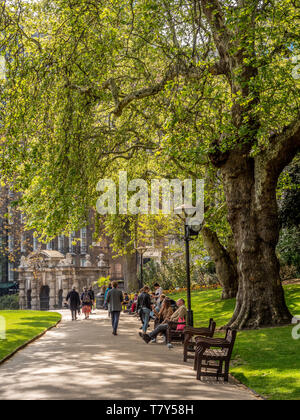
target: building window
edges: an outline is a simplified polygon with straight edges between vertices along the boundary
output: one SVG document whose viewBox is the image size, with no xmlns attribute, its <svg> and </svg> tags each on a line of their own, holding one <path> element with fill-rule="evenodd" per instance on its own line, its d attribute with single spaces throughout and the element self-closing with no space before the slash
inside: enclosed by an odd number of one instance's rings
<svg viewBox="0 0 300 420">
<path fill-rule="evenodd" d="M 14 239 L 12 235 L 8 235 L 8 248 L 10 252 L 12 252 L 14 248 Z"/>
<path fill-rule="evenodd" d="M 82 267 L 86 267 L 86 259 L 85 258 L 81 258 L 80 261 L 80 266 Z"/>
<path fill-rule="evenodd" d="M 11 263 L 9 263 L 8 266 L 8 280 L 9 282 L 13 282 L 14 280 L 14 265 Z"/>
<path fill-rule="evenodd" d="M 87 228 L 85 227 L 86 228 L 82 228 L 80 232 L 81 246 L 81 253 L 84 254 L 87 252 Z"/>
<path fill-rule="evenodd" d="M 75 253 L 75 231 L 74 231 L 70 233 L 69 238 L 69 252 L 71 253 Z"/>
<path fill-rule="evenodd" d="M 121 275 L 122 273 L 122 267 L 120 263 L 117 263 L 115 266 L 115 271 L 117 275 Z"/>
<path fill-rule="evenodd" d="M 63 235 L 59 235 L 58 238 L 58 251 L 63 253 L 64 249 L 64 237 Z"/>
<path fill-rule="evenodd" d="M 8 221 L 9 225 L 12 225 L 13 223 L 13 214 L 12 210 L 10 206 L 8 206 Z"/>
<path fill-rule="evenodd" d="M 53 248 L 53 246 L 52 241 L 49 241 L 46 245 L 46 249 L 48 250 L 52 250 Z"/>
<path fill-rule="evenodd" d="M 25 252 L 26 252 L 26 236 L 23 232 L 23 234 L 21 234 L 21 240 L 20 249 L 22 253 Z"/>
<path fill-rule="evenodd" d="M 36 251 L 38 248 L 38 239 L 35 237 L 33 237 L 33 251 Z"/>
</svg>

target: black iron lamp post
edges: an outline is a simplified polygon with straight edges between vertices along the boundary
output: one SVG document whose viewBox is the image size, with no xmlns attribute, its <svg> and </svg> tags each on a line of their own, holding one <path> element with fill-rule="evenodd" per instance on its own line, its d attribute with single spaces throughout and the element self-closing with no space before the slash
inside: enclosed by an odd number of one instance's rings
<svg viewBox="0 0 300 420">
<path fill-rule="evenodd" d="M 140 289 L 143 288 L 144 284 L 143 275 L 143 257 L 144 253 L 148 250 L 148 247 L 145 247 L 141 246 L 136 248 L 135 248 L 138 253 L 140 256 L 140 286 L 139 284 Z"/>
<path fill-rule="evenodd" d="M 184 236 L 185 244 L 186 264 L 187 286 L 187 300 L 188 318 L 187 322 L 189 326 L 194 326 L 193 318 L 193 314 L 191 302 L 191 287 L 190 266 L 190 252 L 189 243 L 193 237 L 197 237 L 202 227 L 202 222 L 194 221 L 191 225 L 186 217 L 192 217 L 187 214 L 194 210 L 194 215 L 196 211 L 196 208 L 191 206 L 182 205 L 182 206 L 174 210 L 183 210 L 185 213 L 185 217 Z"/>
</svg>

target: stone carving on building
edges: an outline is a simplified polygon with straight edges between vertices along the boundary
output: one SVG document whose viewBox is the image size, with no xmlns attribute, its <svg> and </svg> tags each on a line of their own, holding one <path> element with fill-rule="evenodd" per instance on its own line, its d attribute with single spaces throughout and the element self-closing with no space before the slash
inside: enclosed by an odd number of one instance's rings
<svg viewBox="0 0 300 420">
<path fill-rule="evenodd" d="M 28 267 L 28 265 L 27 260 L 25 256 L 21 256 L 20 263 L 19 269 L 20 268 L 24 268 Z"/>
<path fill-rule="evenodd" d="M 65 257 L 66 258 L 64 258 L 59 262 L 59 266 L 73 266 L 73 258 L 71 253 L 67 253 Z"/>
<path fill-rule="evenodd" d="M 91 267 L 92 266 L 91 257 L 89 254 L 86 254 L 85 258 L 86 258 L 85 266 L 87 267 Z"/>
<path fill-rule="evenodd" d="M 104 256 L 105 258 L 104 254 L 101 253 L 98 258 L 98 267 L 102 268 L 106 266 L 106 264 L 104 260 Z"/>
</svg>

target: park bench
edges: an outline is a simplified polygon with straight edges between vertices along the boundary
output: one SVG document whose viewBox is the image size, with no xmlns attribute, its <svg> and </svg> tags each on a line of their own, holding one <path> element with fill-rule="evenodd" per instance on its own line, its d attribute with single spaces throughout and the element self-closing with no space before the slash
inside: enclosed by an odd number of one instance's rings
<svg viewBox="0 0 300 420">
<path fill-rule="evenodd" d="M 229 369 L 230 361 L 236 337 L 237 332 L 227 327 L 225 338 L 211 338 L 195 337 L 196 344 L 194 364 L 194 368 L 197 372 L 197 379 L 200 380 L 204 376 L 215 376 L 219 381 L 219 377 L 223 377 L 225 382 L 228 382 Z M 216 372 L 207 372 L 208 367 L 211 370 L 216 370 Z M 225 365 L 225 368 L 223 372 L 223 365 Z M 202 368 L 206 368 L 204 372 Z"/>
<path fill-rule="evenodd" d="M 195 348 L 196 342 L 191 340 L 196 336 L 209 337 L 213 337 L 215 330 L 216 326 L 216 322 L 211 318 L 209 321 L 209 326 L 207 327 L 200 328 L 196 328 L 188 326 L 185 327 L 184 334 L 184 362 L 187 362 L 188 359 L 194 359 Z"/>
<path fill-rule="evenodd" d="M 167 336 L 167 342 L 168 344 L 174 342 L 179 342 L 183 343 L 184 341 L 184 329 L 180 330 L 178 330 L 178 326 L 182 326 L 180 325 L 186 326 L 186 322 L 180 322 L 168 321 Z"/>
</svg>

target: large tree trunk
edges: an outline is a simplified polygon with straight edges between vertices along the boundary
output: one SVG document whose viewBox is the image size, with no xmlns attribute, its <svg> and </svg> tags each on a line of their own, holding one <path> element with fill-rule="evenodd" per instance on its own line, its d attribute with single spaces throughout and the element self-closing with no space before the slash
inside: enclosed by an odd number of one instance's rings
<svg viewBox="0 0 300 420">
<path fill-rule="evenodd" d="M 236 267 L 229 254 L 225 248 L 221 244 L 216 233 L 207 227 L 203 227 L 202 234 L 205 246 L 208 252 L 215 263 L 217 276 L 221 284 L 223 289 L 222 294 L 222 299 L 228 299 L 236 297 L 238 289 L 238 275 Z"/>
<path fill-rule="evenodd" d="M 278 241 L 279 232 L 276 197 L 275 192 L 277 179 L 272 179 L 271 175 L 264 176 L 262 169 L 253 158 L 245 157 L 245 151 L 240 150 L 230 153 L 227 160 L 221 168 L 224 180 L 224 186 L 228 209 L 228 218 L 233 232 L 238 261 L 239 287 L 234 315 L 228 325 L 234 328 L 253 328 L 290 323 L 292 317 L 285 303 L 284 294 L 279 273 L 279 264 L 275 252 L 275 248 Z"/>
<path fill-rule="evenodd" d="M 136 253 L 130 253 L 132 254 L 128 254 L 124 255 L 123 259 L 124 263 L 124 271 L 125 289 L 128 291 L 137 291 L 139 288 L 139 286 L 137 274 L 137 268 Z"/>
</svg>

